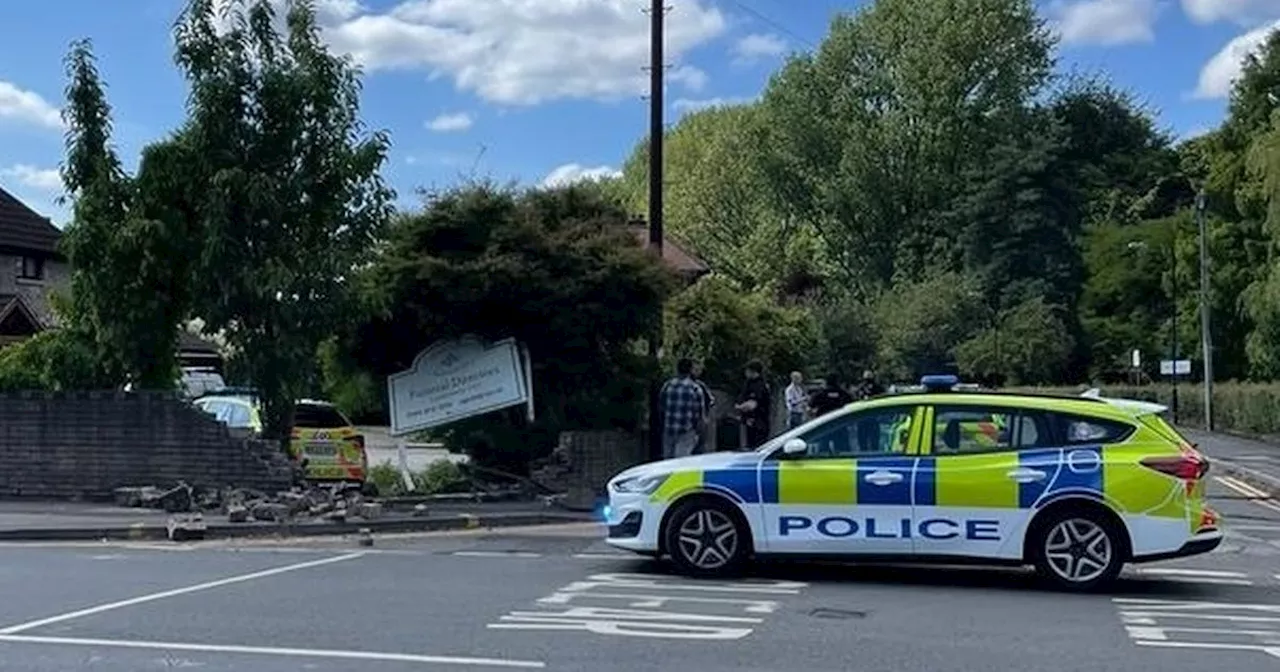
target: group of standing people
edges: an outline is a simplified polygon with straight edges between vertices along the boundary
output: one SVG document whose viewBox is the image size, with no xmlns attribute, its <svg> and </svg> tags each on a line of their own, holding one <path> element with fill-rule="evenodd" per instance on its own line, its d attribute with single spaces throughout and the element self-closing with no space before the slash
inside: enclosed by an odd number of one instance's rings
<svg viewBox="0 0 1280 672">
<path fill-rule="evenodd" d="M 676 376 L 666 382 L 659 393 L 662 416 L 664 458 L 681 457 L 705 451 L 714 402 L 711 391 L 700 378 L 700 367 L 692 359 L 682 358 L 677 363 Z M 785 391 L 788 430 L 835 410 L 857 399 L 867 398 L 885 392 L 869 369 L 851 393 L 843 387 L 837 374 L 827 375 L 822 388 L 812 393 L 805 388 L 803 374 L 797 370 L 791 373 L 791 381 Z M 745 434 L 747 449 L 755 449 L 771 437 L 772 392 L 764 374 L 763 364 L 757 360 L 746 365 L 743 389 L 735 401 L 734 407 Z"/>
<path fill-rule="evenodd" d="M 822 387 L 811 393 L 805 388 L 803 374 L 798 371 L 791 372 L 791 382 L 784 393 L 788 414 L 788 429 L 792 429 L 810 420 L 827 414 L 855 401 L 870 398 L 884 393 L 885 389 L 878 381 L 873 371 L 865 370 L 859 383 L 850 391 L 844 387 L 838 374 L 832 372 L 826 376 Z"/>
</svg>

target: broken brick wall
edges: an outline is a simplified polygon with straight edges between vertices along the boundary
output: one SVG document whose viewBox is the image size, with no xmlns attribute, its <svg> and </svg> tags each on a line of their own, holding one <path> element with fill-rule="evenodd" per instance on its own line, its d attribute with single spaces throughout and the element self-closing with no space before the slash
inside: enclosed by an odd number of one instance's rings
<svg viewBox="0 0 1280 672">
<path fill-rule="evenodd" d="M 51 393 L 23 392 L 0 395 L 0 497 L 109 498 L 116 487 L 142 485 L 170 486 L 181 480 L 200 487 L 245 487 L 270 491 L 288 487 L 293 477 L 290 463 L 275 444 L 231 436 L 226 426 L 169 393 L 81 392 Z"/>
</svg>

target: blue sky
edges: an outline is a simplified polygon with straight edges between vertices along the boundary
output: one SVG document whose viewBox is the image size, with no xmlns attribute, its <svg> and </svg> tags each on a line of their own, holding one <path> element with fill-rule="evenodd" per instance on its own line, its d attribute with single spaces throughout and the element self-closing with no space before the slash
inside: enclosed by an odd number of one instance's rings
<svg viewBox="0 0 1280 672">
<path fill-rule="evenodd" d="M 641 11 L 648 0 L 318 0 L 327 37 L 333 48 L 353 55 L 365 68 L 364 118 L 371 126 L 390 130 L 395 146 L 385 172 L 406 205 L 415 202 L 414 187 L 446 185 L 467 174 L 533 183 L 579 179 L 616 171 L 646 129 L 647 18 Z M 186 90 L 173 64 L 170 27 L 183 3 L 179 0 L 11 0 L 0 3 L 0 24 L 8 28 L 0 45 L 0 185 L 60 223 L 67 213 L 53 203 L 61 190 L 56 171 L 63 153 L 58 114 L 63 86 L 62 57 L 72 39 L 92 38 L 115 112 L 117 146 L 127 165 L 134 165 L 141 147 L 177 126 L 182 117 Z M 1102 73 L 1149 104 L 1165 128 L 1184 138 L 1212 128 L 1223 118 L 1224 98 L 1243 54 L 1260 42 L 1267 28 L 1280 24 L 1280 0 L 1040 0 L 1041 11 L 1061 35 L 1060 70 Z M 866 0 L 668 0 L 668 120 L 711 102 L 753 98 L 788 51 L 807 50 L 821 41 L 831 14 L 861 6 Z"/>
</svg>

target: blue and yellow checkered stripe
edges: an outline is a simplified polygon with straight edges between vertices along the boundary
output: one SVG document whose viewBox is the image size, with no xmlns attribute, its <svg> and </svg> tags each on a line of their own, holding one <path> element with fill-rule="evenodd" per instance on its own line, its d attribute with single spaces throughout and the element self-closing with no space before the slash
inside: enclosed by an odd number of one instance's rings
<svg viewBox="0 0 1280 672">
<path fill-rule="evenodd" d="M 655 501 L 667 501 L 692 490 L 714 490 L 745 504 L 924 506 L 1012 509 L 1028 509 L 1047 498 L 1070 492 L 1103 494 L 1106 486 L 1100 447 L 1073 447 L 1068 451 L 1053 449 L 960 456 L 814 460 L 741 465 L 723 469 L 677 473 L 652 495 Z M 1045 471 L 1046 479 L 1019 484 L 1005 473 L 1018 468 Z M 880 470 L 901 474 L 902 480 L 886 485 L 873 485 L 863 481 L 866 475 Z M 1066 464 L 1065 452 L 1071 452 L 1073 464 Z"/>
</svg>

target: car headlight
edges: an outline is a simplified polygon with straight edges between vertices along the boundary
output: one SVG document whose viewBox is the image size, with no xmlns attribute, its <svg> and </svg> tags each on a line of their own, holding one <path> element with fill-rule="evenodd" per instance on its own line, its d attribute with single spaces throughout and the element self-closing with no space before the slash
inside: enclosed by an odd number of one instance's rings
<svg viewBox="0 0 1280 672">
<path fill-rule="evenodd" d="M 658 475 L 648 475 L 631 477 L 618 481 L 613 484 L 613 490 L 620 493 L 637 494 L 651 494 L 655 491 L 669 478 L 670 474 L 662 474 Z"/>
</svg>

